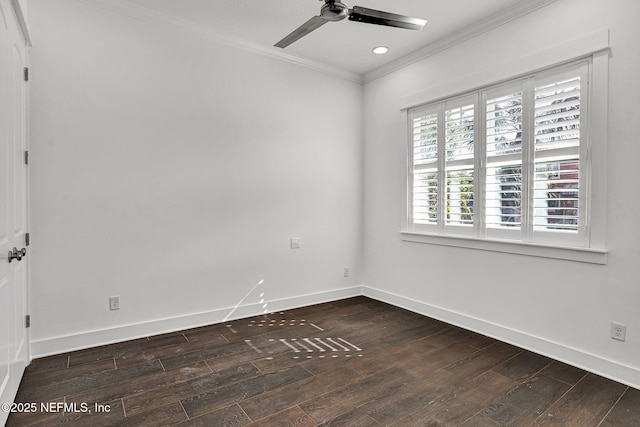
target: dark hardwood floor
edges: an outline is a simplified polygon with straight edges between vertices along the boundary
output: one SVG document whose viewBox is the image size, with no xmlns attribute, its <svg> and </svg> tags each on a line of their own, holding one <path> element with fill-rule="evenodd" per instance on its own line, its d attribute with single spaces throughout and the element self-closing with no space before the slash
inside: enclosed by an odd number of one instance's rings
<svg viewBox="0 0 640 427">
<path fill-rule="evenodd" d="M 442 426 L 554 425 L 563 426 L 640 426 L 640 391 L 522 349 L 364 297 L 350 299 L 43 358 L 33 361 L 26 371 L 16 401 L 35 412 L 11 413 L 8 426 L 46 425 L 219 426 Z"/>
</svg>

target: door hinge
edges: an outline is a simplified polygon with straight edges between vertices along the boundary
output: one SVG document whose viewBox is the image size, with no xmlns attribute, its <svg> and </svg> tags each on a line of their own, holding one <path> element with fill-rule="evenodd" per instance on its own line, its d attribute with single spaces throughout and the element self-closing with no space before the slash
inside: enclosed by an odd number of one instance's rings
<svg viewBox="0 0 640 427">
<path fill-rule="evenodd" d="M 31 324 L 31 319 L 30 315 L 26 315 L 25 318 L 25 326 L 26 328 L 30 328 Z"/>
<path fill-rule="evenodd" d="M 25 233 L 25 246 L 29 246 L 30 244 L 30 233 Z"/>
<path fill-rule="evenodd" d="M 24 154 L 24 164 L 27 165 L 29 164 L 29 151 L 25 151 Z"/>
<path fill-rule="evenodd" d="M 28 67 L 24 67 L 24 81 L 27 82 L 29 81 L 29 69 Z"/>
</svg>

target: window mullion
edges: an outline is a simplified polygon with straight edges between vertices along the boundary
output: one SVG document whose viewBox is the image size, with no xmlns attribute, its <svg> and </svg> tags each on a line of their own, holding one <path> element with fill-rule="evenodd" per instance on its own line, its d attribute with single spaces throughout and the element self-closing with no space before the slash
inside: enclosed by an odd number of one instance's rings
<svg viewBox="0 0 640 427">
<path fill-rule="evenodd" d="M 533 189 L 534 171 L 535 138 L 534 131 L 535 102 L 534 89 L 534 83 L 532 77 L 523 81 L 522 94 L 523 92 L 522 137 L 522 194 L 521 203 L 522 223 L 521 228 L 523 241 L 531 241 L 533 238 L 533 199 L 534 193 Z"/>
<path fill-rule="evenodd" d="M 406 112 L 407 138 L 407 150 L 408 156 L 406 156 L 407 160 L 407 193 L 406 195 L 407 199 L 405 204 L 406 208 L 406 213 L 405 217 L 408 225 L 410 228 L 414 228 L 414 174 L 415 168 L 414 161 L 413 122 L 413 114 Z"/>
<path fill-rule="evenodd" d="M 486 155 L 486 98 L 487 100 L 486 91 L 482 91 L 476 99 L 475 132 L 475 137 L 474 178 L 475 183 L 474 194 L 474 225 L 477 237 L 484 238 L 486 235 L 486 222 L 485 218 L 486 212 L 485 206 L 486 202 L 485 197 L 486 181 L 485 177 Z"/>
<path fill-rule="evenodd" d="M 580 155 L 580 169 L 583 175 L 580 181 L 579 198 L 580 202 L 579 207 L 579 227 L 578 231 L 581 239 L 587 242 L 586 246 L 590 246 L 589 223 L 591 222 L 589 205 L 591 201 L 587 195 L 590 191 L 589 187 L 591 182 L 590 135 L 591 110 L 590 107 L 591 84 L 590 77 L 591 73 L 592 61 L 588 63 L 584 64 L 580 67 L 580 74 L 583 85 L 581 91 L 581 116 L 580 123 L 581 132 Z"/>
<path fill-rule="evenodd" d="M 443 102 L 438 109 L 438 155 L 437 160 L 438 166 L 438 193 L 437 221 L 439 233 L 444 234 L 445 230 L 446 208 L 446 172 L 445 168 L 446 154 L 446 129 L 445 106 Z"/>
</svg>

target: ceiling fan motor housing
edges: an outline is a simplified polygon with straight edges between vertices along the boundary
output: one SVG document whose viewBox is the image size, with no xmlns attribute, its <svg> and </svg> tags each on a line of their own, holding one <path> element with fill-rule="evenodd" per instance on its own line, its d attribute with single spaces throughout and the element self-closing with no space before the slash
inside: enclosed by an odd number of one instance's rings
<svg viewBox="0 0 640 427">
<path fill-rule="evenodd" d="M 321 14 L 322 18 L 328 21 L 339 21 L 345 19 L 349 14 L 349 10 L 347 6 L 339 2 L 326 0 L 325 5 L 321 9 Z"/>
</svg>

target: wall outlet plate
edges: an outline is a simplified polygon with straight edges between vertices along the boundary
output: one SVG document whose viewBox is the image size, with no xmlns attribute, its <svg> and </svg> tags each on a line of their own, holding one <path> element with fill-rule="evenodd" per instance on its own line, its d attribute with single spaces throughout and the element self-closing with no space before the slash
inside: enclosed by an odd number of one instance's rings
<svg viewBox="0 0 640 427">
<path fill-rule="evenodd" d="M 615 322 L 611 322 L 611 330 L 610 335 L 612 339 L 614 339 L 625 342 L 626 338 L 626 325 Z"/>
<path fill-rule="evenodd" d="M 119 296 L 111 296 L 113 297 L 109 297 L 109 307 L 111 311 L 120 309 L 120 305 Z"/>
</svg>

